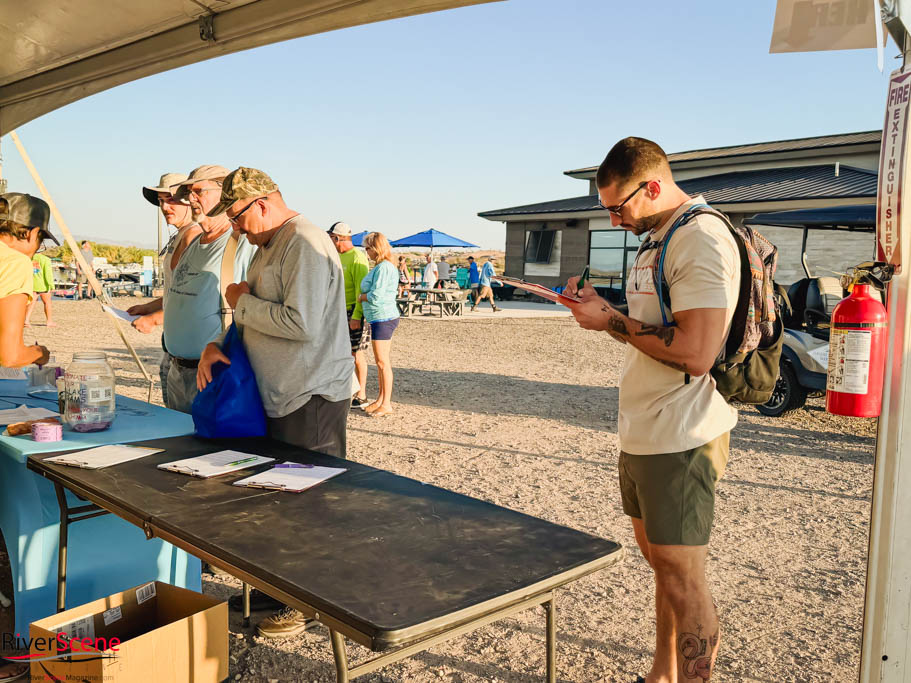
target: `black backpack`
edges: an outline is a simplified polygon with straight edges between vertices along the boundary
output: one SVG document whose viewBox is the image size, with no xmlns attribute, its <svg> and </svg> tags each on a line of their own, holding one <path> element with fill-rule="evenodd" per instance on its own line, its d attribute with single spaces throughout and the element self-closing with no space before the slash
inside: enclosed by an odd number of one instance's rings
<svg viewBox="0 0 911 683">
<path fill-rule="evenodd" d="M 783 327 L 778 300 L 775 294 L 774 278 L 778 257 L 777 247 L 759 233 L 748 226 L 734 227 L 726 216 L 705 204 L 696 204 L 677 219 L 660 242 L 651 248 L 660 248 L 657 266 L 654 270 L 656 291 L 662 304 L 661 311 L 665 327 L 674 324 L 668 322 L 664 307 L 671 309 L 670 289 L 664 273 L 664 263 L 667 245 L 676 229 L 698 215 L 710 214 L 723 221 L 737 243 L 741 261 L 741 279 L 737 305 L 734 312 L 728 337 L 711 370 L 718 392 L 729 402 L 733 401 L 750 404 L 764 404 L 771 398 L 779 373 L 779 364 L 783 343 Z M 689 383 L 689 374 L 684 381 Z"/>
</svg>

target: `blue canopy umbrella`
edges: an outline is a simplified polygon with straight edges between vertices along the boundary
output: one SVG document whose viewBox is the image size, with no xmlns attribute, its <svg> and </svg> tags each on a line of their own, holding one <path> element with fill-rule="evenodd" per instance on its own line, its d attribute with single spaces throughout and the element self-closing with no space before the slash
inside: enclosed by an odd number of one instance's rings
<svg viewBox="0 0 911 683">
<path fill-rule="evenodd" d="M 370 232 L 366 230 L 355 234 L 351 235 L 351 240 L 354 246 L 361 247 L 363 246 L 363 238 Z"/>
<path fill-rule="evenodd" d="M 396 247 L 430 247 L 431 249 L 445 247 L 455 247 L 478 248 L 478 245 L 473 244 L 442 232 L 435 229 L 430 229 L 391 242 L 391 246 Z"/>
</svg>

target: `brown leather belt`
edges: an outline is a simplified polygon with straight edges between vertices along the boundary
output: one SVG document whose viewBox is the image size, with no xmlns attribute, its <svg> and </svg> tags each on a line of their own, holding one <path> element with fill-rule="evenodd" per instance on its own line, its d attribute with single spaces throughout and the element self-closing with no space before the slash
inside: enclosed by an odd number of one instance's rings
<svg viewBox="0 0 911 683">
<path fill-rule="evenodd" d="M 197 368 L 199 363 L 199 359 L 186 359 L 177 357 L 169 354 L 171 362 L 179 366 L 179 367 L 192 369 Z"/>
</svg>

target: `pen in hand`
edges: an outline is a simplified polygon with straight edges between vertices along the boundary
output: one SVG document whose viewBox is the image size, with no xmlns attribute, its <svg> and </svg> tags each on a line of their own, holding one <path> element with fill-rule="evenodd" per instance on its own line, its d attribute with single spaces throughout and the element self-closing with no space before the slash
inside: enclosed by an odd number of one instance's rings
<svg viewBox="0 0 911 683">
<path fill-rule="evenodd" d="M 584 270 L 577 283 L 577 293 L 580 292 L 586 283 L 590 276 L 590 267 L 587 265 Z"/>
</svg>

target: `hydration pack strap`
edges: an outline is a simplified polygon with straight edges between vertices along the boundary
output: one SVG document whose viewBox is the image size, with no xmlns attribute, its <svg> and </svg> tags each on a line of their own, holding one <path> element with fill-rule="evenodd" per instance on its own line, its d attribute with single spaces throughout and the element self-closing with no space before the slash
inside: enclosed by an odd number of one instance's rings
<svg viewBox="0 0 911 683">
<path fill-rule="evenodd" d="M 706 212 L 717 213 L 706 204 L 694 204 L 678 217 L 660 242 L 661 251 L 658 260 L 657 266 L 653 273 L 663 323 L 665 327 L 673 326 L 677 323 L 668 320 L 665 309 L 664 288 L 664 266 L 668 243 L 676 230 L 697 215 Z"/>
</svg>

